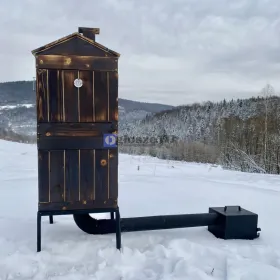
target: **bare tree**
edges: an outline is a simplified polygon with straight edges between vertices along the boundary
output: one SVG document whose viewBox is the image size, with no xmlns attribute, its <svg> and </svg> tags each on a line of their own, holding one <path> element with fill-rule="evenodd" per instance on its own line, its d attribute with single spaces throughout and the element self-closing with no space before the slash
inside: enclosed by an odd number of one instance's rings
<svg viewBox="0 0 280 280">
<path fill-rule="evenodd" d="M 264 98 L 265 111 L 265 115 L 264 140 L 264 165 L 266 168 L 267 164 L 267 152 L 268 136 L 268 132 L 267 130 L 268 126 L 268 122 L 269 104 L 270 106 L 269 101 L 271 98 L 271 97 L 275 95 L 275 91 L 273 87 L 272 87 L 268 82 L 264 88 L 263 88 L 261 93 Z"/>
</svg>

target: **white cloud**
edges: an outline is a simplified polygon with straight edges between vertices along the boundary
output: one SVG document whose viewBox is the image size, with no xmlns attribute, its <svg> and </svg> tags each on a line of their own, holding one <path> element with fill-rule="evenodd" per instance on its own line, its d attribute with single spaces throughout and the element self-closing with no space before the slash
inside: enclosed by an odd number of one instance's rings
<svg viewBox="0 0 280 280">
<path fill-rule="evenodd" d="M 100 32 L 97 41 L 120 53 L 120 97 L 145 101 L 179 104 L 205 100 L 219 100 L 225 98 L 247 97 L 257 94 L 268 80 L 278 92 L 280 88 L 279 74 L 280 70 L 280 6 L 277 0 L 164 0 L 104 0 L 100 1 L 84 0 L 79 2 L 72 0 L 65 1 L 51 0 L 10 0 L 0 7 L 1 39 L 0 54 L 0 81 L 31 79 L 35 75 L 34 60 L 31 54 L 31 50 L 76 31 L 79 26 L 100 27 Z"/>
</svg>

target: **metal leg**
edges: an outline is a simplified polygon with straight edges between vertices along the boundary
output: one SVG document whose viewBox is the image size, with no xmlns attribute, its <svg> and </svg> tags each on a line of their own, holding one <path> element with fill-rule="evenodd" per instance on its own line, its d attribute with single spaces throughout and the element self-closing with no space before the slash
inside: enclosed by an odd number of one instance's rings
<svg viewBox="0 0 280 280">
<path fill-rule="evenodd" d="M 111 220 L 114 220 L 114 212 L 110 212 L 110 216 Z"/>
<path fill-rule="evenodd" d="M 120 213 L 118 208 L 116 211 L 116 247 L 119 251 L 121 248 L 121 230 L 120 217 Z"/>
<path fill-rule="evenodd" d="M 49 223 L 52 224 L 53 224 L 53 215 L 50 215 L 49 218 Z"/>
<path fill-rule="evenodd" d="M 37 216 L 37 252 L 40 252 L 41 250 L 41 215 L 38 211 Z"/>
</svg>

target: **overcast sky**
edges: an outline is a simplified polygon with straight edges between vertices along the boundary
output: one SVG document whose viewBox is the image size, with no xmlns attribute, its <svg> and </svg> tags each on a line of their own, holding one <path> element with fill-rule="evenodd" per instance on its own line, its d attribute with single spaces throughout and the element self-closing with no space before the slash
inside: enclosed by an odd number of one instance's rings
<svg viewBox="0 0 280 280">
<path fill-rule="evenodd" d="M 0 11 L 1 36 L 0 67 L 0 81 L 31 80 L 35 73 L 35 61 L 30 51 L 50 42 L 77 31 L 79 26 L 94 27 L 101 28 L 96 40 L 100 43 L 120 53 L 119 70 L 119 96 L 127 99 L 176 105 L 209 100 L 213 101 L 232 98 L 256 96 L 267 82 L 273 85 L 277 93 L 280 91 L 280 5 L 279 0 L 80 0 L 10 0 L 1 2 Z"/>
</svg>

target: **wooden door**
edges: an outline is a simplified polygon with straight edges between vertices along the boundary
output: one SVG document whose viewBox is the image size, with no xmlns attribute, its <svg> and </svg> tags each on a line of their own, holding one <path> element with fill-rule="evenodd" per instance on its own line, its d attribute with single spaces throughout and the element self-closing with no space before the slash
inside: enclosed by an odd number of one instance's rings
<svg viewBox="0 0 280 280">
<path fill-rule="evenodd" d="M 105 134 L 117 134 L 118 128 L 118 72 L 108 72 L 48 69 L 37 69 L 37 127 L 39 201 L 39 210 L 66 210 L 104 208 L 117 207 L 118 187 L 118 152 L 117 145 L 110 146 L 104 139 Z M 82 87 L 76 87 L 74 83 L 77 78 L 82 81 Z"/>
</svg>

